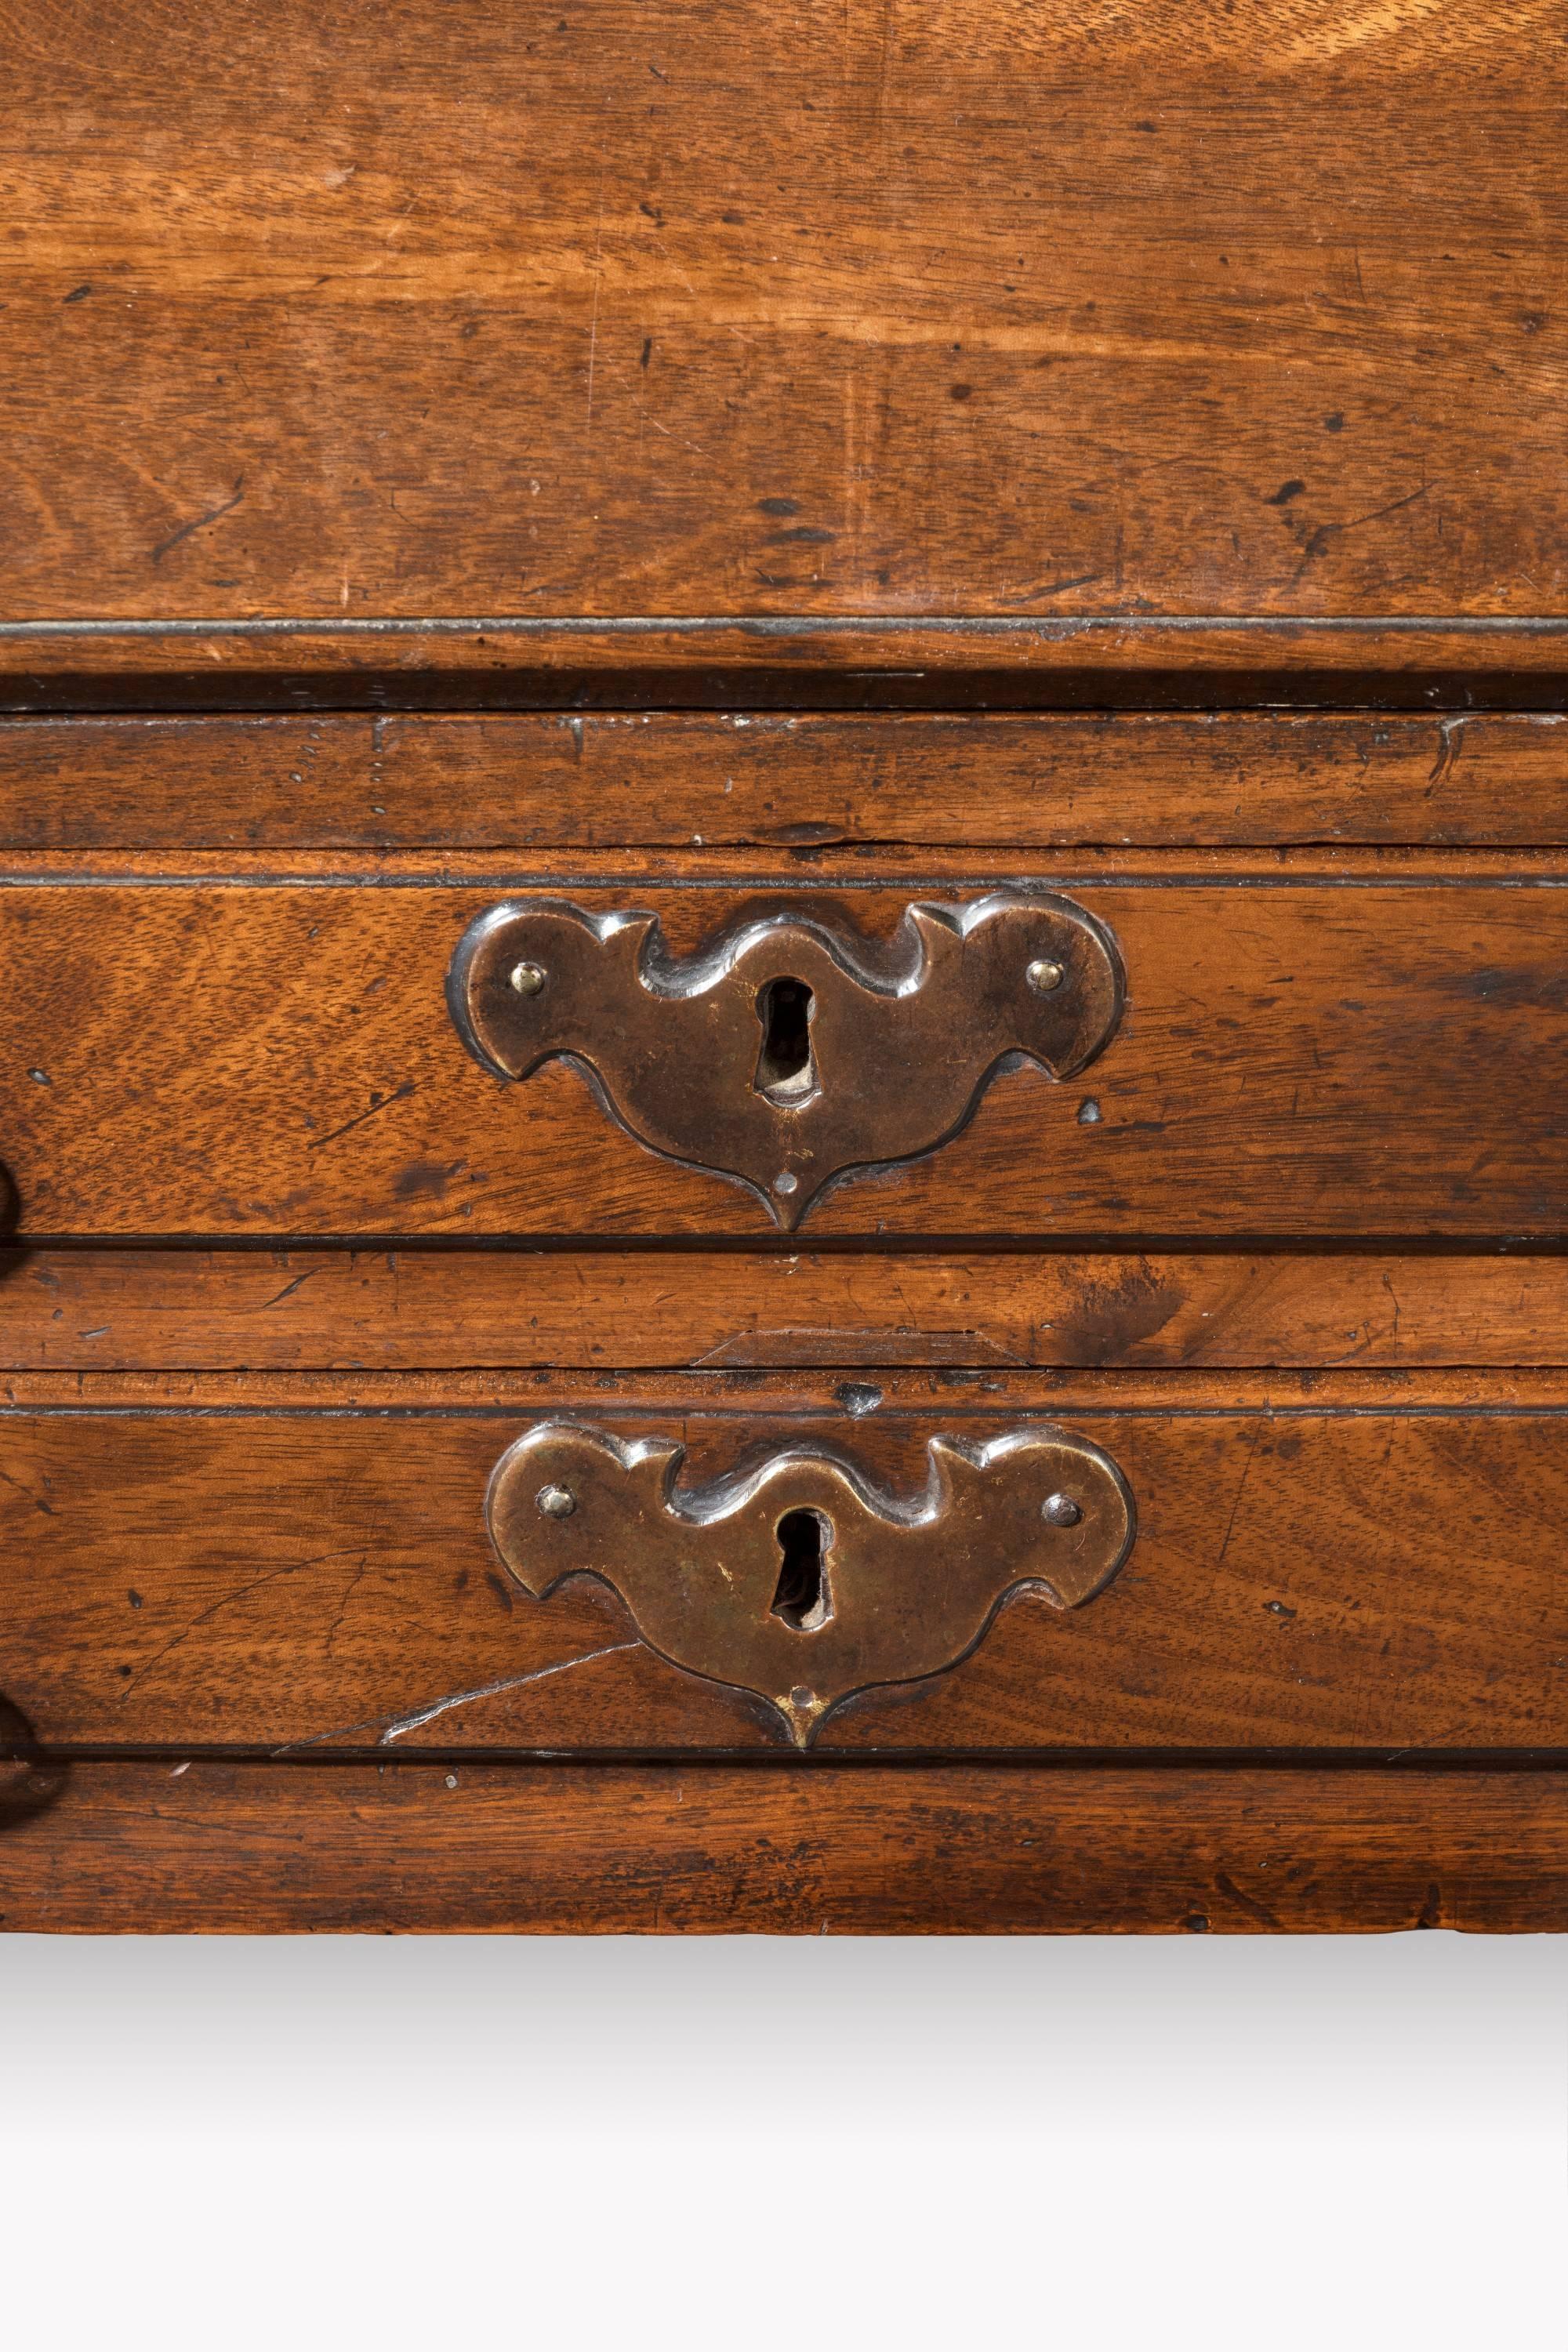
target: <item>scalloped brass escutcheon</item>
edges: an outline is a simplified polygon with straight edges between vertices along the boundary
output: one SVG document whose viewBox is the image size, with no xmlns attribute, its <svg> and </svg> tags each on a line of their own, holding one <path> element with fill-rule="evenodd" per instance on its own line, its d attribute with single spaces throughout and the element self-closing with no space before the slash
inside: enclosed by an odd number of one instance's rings
<svg viewBox="0 0 1568 2352">
<path fill-rule="evenodd" d="M 793 1230 L 835 1176 L 928 1152 L 962 1129 L 997 1068 L 1012 1055 L 1033 1060 L 1059 1080 L 1079 1072 L 1111 1039 L 1124 995 L 1121 962 L 1110 933 L 1080 908 L 1058 896 L 998 892 L 971 902 L 910 904 L 892 941 L 875 941 L 794 907 L 740 919 L 700 954 L 671 958 L 652 912 L 592 915 L 563 900 L 521 899 L 499 905 L 476 920 L 458 945 L 447 983 L 451 1015 L 468 1048 L 494 1073 L 521 1081 L 552 1057 L 584 1067 L 609 1112 L 642 1144 L 672 1159 L 743 1181 L 763 1198 L 780 1227 Z"/>
<path fill-rule="evenodd" d="M 504 1453 L 490 1481 L 486 1515 L 495 1549 L 518 1582 L 541 1601 L 570 1576 L 597 1576 L 621 1596 L 650 1649 L 693 1674 L 755 1694 L 779 1713 L 797 1747 L 806 1747 L 830 1711 L 858 1690 L 927 1677 L 956 1664 L 976 1648 L 1005 1599 L 1029 1590 L 1062 1611 L 1086 1603 L 1115 1577 L 1135 1540 L 1134 1502 L 1118 1466 L 1100 1446 L 1050 1423 L 1026 1423 L 981 1444 L 941 1433 L 929 1439 L 926 1489 L 909 1498 L 886 1493 L 846 1451 L 818 1443 L 756 1449 L 729 1475 L 701 1486 L 679 1485 L 686 1448 L 668 1438 L 621 1439 L 579 1422 L 541 1422 Z"/>
</svg>

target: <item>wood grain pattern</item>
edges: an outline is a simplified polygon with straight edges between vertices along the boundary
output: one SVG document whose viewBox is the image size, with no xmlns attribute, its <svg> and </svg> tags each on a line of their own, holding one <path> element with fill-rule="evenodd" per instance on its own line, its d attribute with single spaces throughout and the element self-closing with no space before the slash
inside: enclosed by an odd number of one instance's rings
<svg viewBox="0 0 1568 2352">
<path fill-rule="evenodd" d="M 406 0 L 391 19 L 342 0 L 216 0 L 194 22 L 115 0 L 15 0 L 6 18 L 15 139 L 5 271 L 8 468 L 0 494 L 13 615 L 1093 612 L 1347 614 L 1561 612 L 1564 586 L 1563 333 L 1549 259 L 1564 228 L 1559 0 L 1452 6 L 1220 0 L 1106 15 L 1071 0 L 960 0 L 897 18 L 880 5 L 797 0 L 768 12 L 616 0 L 574 16 L 535 0 Z"/>
<path fill-rule="evenodd" d="M 1415 717 L 1264 713 L 1100 714 L 1093 717 L 635 713 L 10 719 L 0 725 L 0 847 L 15 849 L 767 846 L 858 843 L 1021 849 L 1101 843 L 1145 846 L 1335 842 L 1542 845 L 1568 842 L 1568 720 L 1554 713 Z"/>
<path fill-rule="evenodd" d="M 1049 1391 L 952 1391 L 909 1412 L 852 1387 L 835 1397 L 798 1382 L 782 1416 L 741 1383 L 720 1411 L 666 1388 L 664 1403 L 632 1402 L 604 1380 L 526 1404 L 282 1409 L 152 1410 L 99 1405 L 8 1411 L 0 1524 L 0 1687 L 48 1749 L 293 1752 L 788 1750 L 771 1709 L 657 1659 L 605 1585 L 585 1581 L 536 1604 L 501 1572 L 484 1529 L 485 1486 L 504 1447 L 542 1415 L 584 1414 L 624 1436 L 667 1435 L 685 1444 L 691 1482 L 723 1474 L 759 1439 L 846 1443 L 895 1492 L 918 1490 L 932 1430 L 983 1439 L 1037 1413 L 1106 1448 L 1132 1488 L 1140 1528 L 1131 1558 L 1092 1605 L 1066 1617 L 1033 1595 L 1013 1601 L 970 1658 L 950 1673 L 853 1699 L 823 1730 L 832 1751 L 1551 1751 L 1568 1749 L 1568 1604 L 1560 1567 L 1568 1475 L 1563 1408 L 1410 1406 L 1396 1393 L 1361 1406 L 1071 1405 Z"/>
<path fill-rule="evenodd" d="M 0 1929 L 38 1932 L 357 1932 L 928 1934 L 1385 1932 L 1422 1927 L 1559 1933 L 1568 1927 L 1568 1777 L 1560 1772 L 1042 1770 L 995 1768 L 750 1769 L 721 1767 L 289 1767 L 202 1761 L 74 1765 L 57 1793 L 35 1772 L 40 1793 L 0 1833 Z"/>
<path fill-rule="evenodd" d="M 1494 1367 L 1568 1365 L 1568 1256 L 1349 1254 L 868 1254 L 576 1251 L 145 1250 L 128 1247 L 0 1252 L 0 1370 L 247 1370 L 673 1369 L 687 1367 Z"/>
<path fill-rule="evenodd" d="M 1116 936 L 1129 973 L 1129 1004 L 1114 1044 L 1082 1079 L 1060 1086 L 1031 1067 L 999 1076 L 963 1132 L 929 1158 L 845 1184 L 813 1211 L 807 1234 L 1231 1236 L 1558 1236 L 1568 1231 L 1568 1097 L 1555 1079 L 1568 1047 L 1568 893 L 1546 881 L 1520 885 L 1216 884 L 1148 877 L 1072 891 Z M 732 1184 L 658 1160 L 610 1123 L 574 1071 L 558 1063 L 511 1087 L 478 1067 L 457 1043 L 442 996 L 448 959 L 465 925 L 502 894 L 404 877 L 379 889 L 344 873 L 318 885 L 13 885 L 0 891 L 0 940 L 9 978 L 0 1017 L 6 1097 L 0 1143 L 29 1236 L 764 1233 L 766 1211 Z M 674 951 L 686 951 L 748 908 L 775 911 L 789 895 L 660 887 L 629 876 L 621 889 L 572 892 L 588 908 L 655 903 Z M 894 929 L 911 894 L 842 887 L 795 894 L 794 905 L 868 934 Z"/>
</svg>

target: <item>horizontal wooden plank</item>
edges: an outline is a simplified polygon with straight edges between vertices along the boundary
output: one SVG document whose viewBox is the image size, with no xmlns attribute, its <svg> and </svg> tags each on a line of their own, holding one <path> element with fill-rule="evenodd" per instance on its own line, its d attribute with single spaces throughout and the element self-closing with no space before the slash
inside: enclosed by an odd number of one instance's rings
<svg viewBox="0 0 1568 2352">
<path fill-rule="evenodd" d="M 74 1765 L 68 1772 L 17 1771 L 8 1820 L 0 1813 L 0 1930 L 61 1933 L 358 1932 L 928 1934 L 1389 1932 L 1420 1927 L 1559 1933 L 1568 1927 L 1568 1774 L 1498 1772 L 666 1767 L 294 1767 L 199 1761 Z"/>
<path fill-rule="evenodd" d="M 0 1251 L 0 1370 L 35 1370 L 657 1369 L 691 1367 L 1303 1367 L 1385 1369 L 1568 1365 L 1568 1255 L 1173 1253 L 1024 1254 L 647 1252 L 555 1250 L 149 1250 L 126 1247 Z"/>
<path fill-rule="evenodd" d="M 1568 720 L 1558 715 L 1099 714 L 1094 717 L 660 713 L 529 714 L 12 719 L 0 725 L 0 846 L 13 849 L 791 845 L 844 843 L 1023 847 L 1338 843 L 1560 845 L 1568 839 Z"/>
<path fill-rule="evenodd" d="M 773 846 L 553 847 L 516 854 L 504 849 L 384 850 L 86 849 L 11 851 L 0 865 L 0 885 L 210 884 L 235 888 L 291 885 L 365 888 L 473 887 L 492 895 L 615 889 L 624 903 L 632 889 L 707 888 L 788 898 L 822 889 L 852 891 L 874 930 L 879 919 L 868 892 L 952 897 L 1034 887 L 1076 891 L 1091 887 L 1213 884 L 1221 887 L 1329 882 L 1343 887 L 1527 884 L 1568 887 L 1565 847 L 1322 844 L 1260 845 L 1084 846 L 1053 852 L 927 845 L 838 844 Z"/>
<path fill-rule="evenodd" d="M 1075 887 L 1074 897 L 1116 935 L 1128 974 L 1128 1006 L 1118 1033 L 1095 1066 L 1065 1086 L 1032 1066 L 996 1076 L 964 1131 L 927 1157 L 842 1184 L 812 1210 L 808 1234 L 952 1237 L 1560 1236 L 1568 1231 L 1568 1097 L 1550 1080 L 1568 1047 L 1568 891 L 1543 878 L 1515 885 L 1212 880 L 1149 875 Z M 514 1086 L 482 1070 L 460 1045 L 445 1006 L 444 980 L 458 936 L 501 892 L 405 876 L 379 889 L 346 871 L 313 883 L 14 883 L 0 889 L 0 937 L 9 982 L 0 1005 L 0 1066 L 8 1074 L 2 1150 L 27 1236 L 57 1236 L 772 1234 L 771 1216 L 754 1192 L 656 1157 L 607 1118 L 577 1070 L 557 1061 Z M 872 886 L 749 894 L 642 879 L 568 895 L 594 912 L 654 905 L 673 952 L 689 953 L 741 913 L 785 908 L 885 937 L 902 919 L 911 894 Z"/>
<path fill-rule="evenodd" d="M 970 1386 L 903 1408 L 868 1383 L 838 1390 L 798 1377 L 782 1416 L 740 1382 L 721 1411 L 674 1388 L 634 1401 L 605 1377 L 523 1405 L 163 1411 L 96 1405 L 6 1412 L 0 1503 L 0 1690 L 49 1748 L 400 1752 L 780 1750 L 780 1722 L 762 1703 L 663 1663 L 605 1583 L 578 1580 L 536 1603 L 501 1570 L 484 1528 L 485 1487 L 505 1446 L 543 1415 L 585 1419 L 623 1437 L 668 1434 L 689 1448 L 682 1480 L 696 1484 L 731 1469 L 750 1446 L 822 1439 L 847 1448 L 894 1493 L 924 1489 L 927 1437 L 936 1430 L 983 1441 L 1034 1415 L 1057 1419 L 1108 1450 L 1131 1486 L 1139 1520 L 1131 1559 L 1094 1601 L 1065 1614 L 1035 1593 L 1015 1598 L 967 1660 L 949 1672 L 850 1700 L 825 1724 L 820 1744 L 833 1751 L 1549 1751 L 1568 1748 L 1568 1599 L 1561 1571 L 1568 1473 L 1564 1408 L 1411 1406 L 1395 1391 L 1358 1406 L 1068 1405 L 1048 1388 Z"/>
<path fill-rule="evenodd" d="M 1568 618 L 1424 616 L 1363 621 L 1329 614 L 1298 620 L 1147 615 L 1020 621 L 927 614 L 812 621 L 798 617 L 325 621 L 0 622 L 0 712 L 16 714 L 477 713 L 512 709 L 572 714 L 745 711 L 983 714 L 1310 710 L 1469 715 L 1481 701 L 1489 712 L 1557 715 L 1568 701 Z"/>
<path fill-rule="evenodd" d="M 998 1412 L 1077 1412 L 1373 1410 L 1385 1408 L 1552 1411 L 1568 1406 L 1568 1369 L 1373 1370 L 1276 1368 L 1210 1371 L 879 1366 L 848 1367 L 843 1379 L 832 1368 L 768 1367 L 681 1371 L 676 1391 L 693 1412 L 763 1412 L 790 1422 L 814 1414 L 829 1390 L 837 1411 L 853 1420 L 879 1406 L 927 1415 L 974 1402 Z M 589 1393 L 627 1408 L 667 1410 L 672 1388 L 669 1371 L 531 1369 L 497 1370 L 351 1371 L 0 1371 L 0 1403 L 52 1412 L 114 1407 L 198 1409 L 261 1415 L 279 1407 L 432 1409 L 469 1406 L 482 1412 L 579 1409 Z"/>
<path fill-rule="evenodd" d="M 1560 611 L 1563 589 L 1563 323 L 1548 295 L 1564 215 L 1562 109 L 1540 59 L 1552 16 L 1534 0 L 1369 16 L 1360 1 L 1217 0 L 1105 15 L 1068 0 L 959 0 L 899 18 L 836 0 L 793 0 L 766 13 L 621 0 L 569 17 L 536 0 L 409 0 L 393 21 L 343 0 L 216 0 L 195 21 L 100 0 L 18 0 L 6 20 L 16 136 L 9 171 L 5 438 L 26 454 L 0 488 L 13 615 L 818 613 L 1397 613 Z"/>
</svg>

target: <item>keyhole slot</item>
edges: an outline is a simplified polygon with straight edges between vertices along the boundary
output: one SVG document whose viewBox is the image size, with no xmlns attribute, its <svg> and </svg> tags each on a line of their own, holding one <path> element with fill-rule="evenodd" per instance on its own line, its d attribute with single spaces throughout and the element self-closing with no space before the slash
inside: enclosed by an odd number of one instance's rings
<svg viewBox="0 0 1568 2352">
<path fill-rule="evenodd" d="M 826 1559 L 833 1542 L 833 1526 L 825 1515 L 809 1508 L 798 1508 L 784 1514 L 774 1529 L 781 1552 L 781 1567 L 771 1612 L 794 1630 L 805 1633 L 826 1626 L 833 1613 Z"/>
<path fill-rule="evenodd" d="M 797 1107 L 816 1091 L 817 1078 L 809 1030 L 814 1014 L 814 993 L 808 985 L 795 977 L 782 976 L 766 982 L 756 993 L 755 1007 L 763 1035 L 753 1083 L 754 1090 L 780 1108 Z"/>
</svg>

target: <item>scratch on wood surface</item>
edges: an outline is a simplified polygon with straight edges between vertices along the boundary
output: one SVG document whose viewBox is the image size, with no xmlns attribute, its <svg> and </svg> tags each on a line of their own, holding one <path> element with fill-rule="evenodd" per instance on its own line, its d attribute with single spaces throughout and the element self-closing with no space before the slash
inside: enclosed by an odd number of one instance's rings
<svg viewBox="0 0 1568 2352">
<path fill-rule="evenodd" d="M 353 1570 L 344 1589 L 338 1609 L 327 1632 L 323 1643 L 323 1654 L 331 1655 L 335 1639 L 342 1627 L 351 1601 L 368 1570 L 371 1549 L 381 1550 L 386 1547 L 365 1547 L 357 1557 Z"/>
<path fill-rule="evenodd" d="M 4 1470 L 0 1470 L 0 1481 L 26 1498 L 32 1507 L 43 1516 L 52 1517 L 56 1516 L 51 1506 L 42 1500 L 24 1483 Z"/>
<path fill-rule="evenodd" d="M 314 1150 L 342 1137 L 387 1108 L 411 1096 L 416 1089 L 415 1082 L 405 1081 L 384 1097 L 376 1097 L 366 1110 L 350 1118 L 338 1128 L 320 1137 L 311 1139 L 306 1145 L 307 1150 Z"/>
<path fill-rule="evenodd" d="M 517 1675 L 506 1676 L 440 1697 L 390 1721 L 384 1717 L 373 1717 L 283 1745 L 271 1753 L 278 1758 L 331 1742 L 348 1739 L 359 1732 L 375 1732 L 377 1746 L 387 1747 L 406 1733 L 420 1728 L 453 1709 L 548 1679 L 606 1657 L 642 1647 L 640 1641 L 629 1640 L 563 1659 Z"/>
<path fill-rule="evenodd" d="M 1398 1297 L 1394 1288 L 1392 1279 L 1385 1270 L 1381 1276 L 1381 1284 L 1390 1301 L 1393 1310 L 1393 1323 L 1388 1336 L 1391 1340 L 1397 1340 L 1401 1330 L 1402 1310 Z"/>
<path fill-rule="evenodd" d="M 591 437 L 593 427 L 597 336 L 602 283 L 602 250 L 605 173 L 601 169 L 595 216 L 592 303 L 587 365 L 585 437 Z"/>
<path fill-rule="evenodd" d="M 1426 793 L 1427 797 L 1448 780 L 1459 758 L 1467 719 L 1461 715 L 1448 717 L 1438 720 L 1439 751 L 1428 778 Z"/>
<path fill-rule="evenodd" d="M 755 1329 L 735 1333 L 690 1359 L 689 1369 L 730 1369 L 805 1365 L 831 1369 L 899 1364 L 969 1368 L 1022 1366 L 1028 1360 L 986 1334 L 969 1329 L 922 1329 L 917 1327 L 852 1328 L 841 1325 Z"/>
<path fill-rule="evenodd" d="M 280 1304 L 299 1290 L 304 1285 L 327 1269 L 321 1267 L 316 1267 L 296 1276 L 270 1298 L 263 1304 L 258 1311 L 264 1312 Z"/>
<path fill-rule="evenodd" d="M 195 532 L 219 520 L 236 509 L 243 498 L 245 476 L 242 472 L 237 478 L 231 494 L 227 499 L 179 527 L 150 551 L 149 561 L 153 565 L 159 564 L 163 556 Z"/>
<path fill-rule="evenodd" d="M 1247 1454 L 1217 1558 L 1222 1562 L 1227 1552 L 1258 1447 L 1265 1426 L 1264 1420 L 1258 1419 L 1254 1424 Z"/>
<path fill-rule="evenodd" d="M 704 447 L 663 424 L 653 415 L 645 403 L 628 391 L 626 395 L 630 404 L 638 415 L 640 422 L 649 426 L 658 434 L 707 460 L 710 453 Z M 592 394 L 592 363 L 590 369 L 590 400 Z"/>
<path fill-rule="evenodd" d="M 387 1746 L 405 1733 L 419 1728 L 449 1711 L 474 1701 L 493 1696 L 547 1679 L 612 1655 L 640 1648 L 642 1643 L 633 1640 L 610 1645 L 513 1676 L 506 1677 L 443 1697 L 390 1723 L 380 1734 L 377 1745 Z"/>
<path fill-rule="evenodd" d="M 249 1580 L 226 1594 L 199 1612 L 125 1681 L 118 1696 L 122 1705 L 144 1678 L 207 1622 L 256 1591 L 275 1580 L 340 1558 L 358 1558 L 364 1547 L 350 1546 L 300 1560 L 287 1562 Z"/>
<path fill-rule="evenodd" d="M 1335 537 L 1346 534 L 1404 509 L 1427 496 L 1433 486 L 1427 482 L 1415 490 L 1362 515 L 1318 526 L 1306 540 L 1296 576 L 1300 578 L 1309 566 L 1323 555 Z"/>
<path fill-rule="evenodd" d="M 1229 1873 L 1220 1871 L 1215 1874 L 1215 1885 L 1225 1895 L 1258 1919 L 1264 1927 L 1274 1933 L 1282 1932 L 1278 1916 L 1255 1895 L 1245 1891 Z"/>
</svg>

